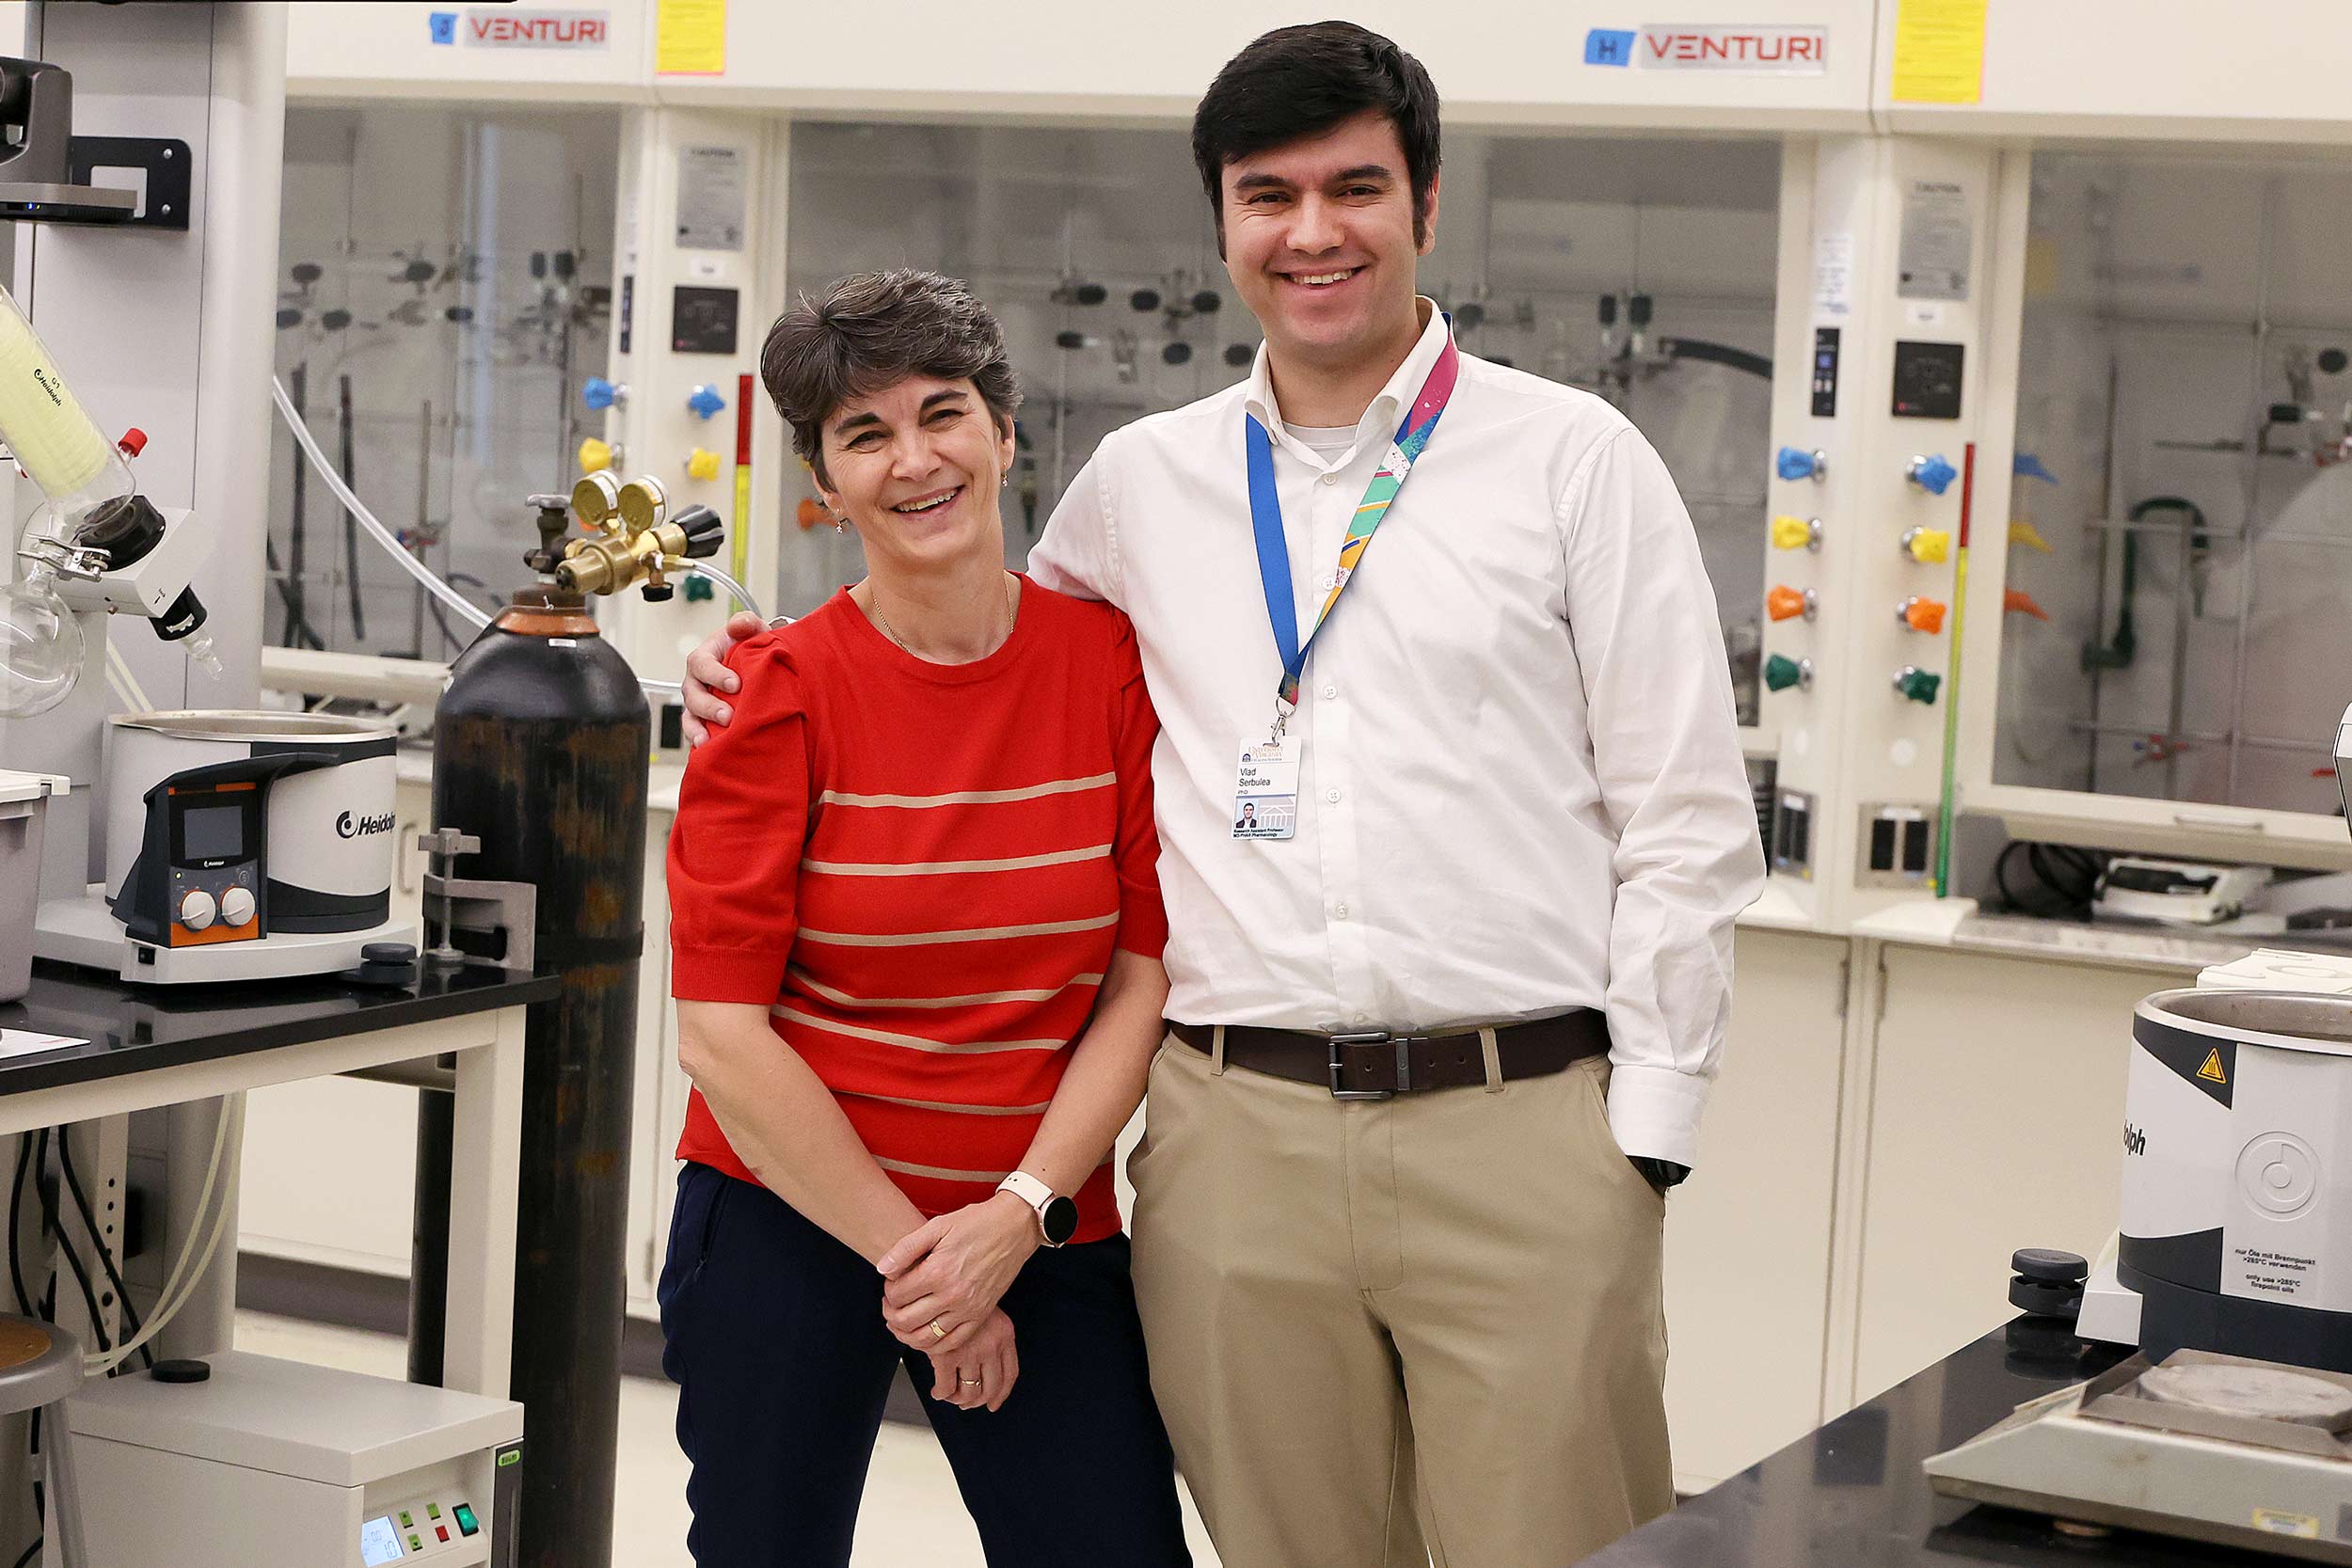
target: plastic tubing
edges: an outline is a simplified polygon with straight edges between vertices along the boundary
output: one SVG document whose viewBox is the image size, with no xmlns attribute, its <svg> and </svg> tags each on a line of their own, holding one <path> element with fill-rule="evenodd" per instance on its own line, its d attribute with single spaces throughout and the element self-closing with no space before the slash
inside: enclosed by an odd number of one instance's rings
<svg viewBox="0 0 2352 1568">
<path fill-rule="evenodd" d="M 281 380 L 272 375 L 273 399 L 284 422 L 320 479 L 386 551 L 424 588 L 477 629 L 489 625 L 490 616 L 447 584 L 400 544 L 396 536 L 381 523 L 343 481 L 299 417 Z"/>
</svg>

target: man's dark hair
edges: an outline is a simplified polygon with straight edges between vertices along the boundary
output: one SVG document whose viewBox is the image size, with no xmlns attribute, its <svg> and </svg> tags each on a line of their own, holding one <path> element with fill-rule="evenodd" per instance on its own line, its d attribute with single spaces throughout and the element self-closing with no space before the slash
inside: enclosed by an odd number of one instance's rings
<svg viewBox="0 0 2352 1568">
<path fill-rule="evenodd" d="M 832 487 L 822 456 L 822 425 L 849 400 L 874 394 L 912 375 L 971 380 L 1001 429 L 1009 429 L 1023 397 L 997 321 L 961 280 L 908 267 L 847 275 L 815 299 L 804 293 L 770 329 L 761 350 L 761 381 L 791 429 L 794 451 L 810 463 L 820 483 Z"/>
<path fill-rule="evenodd" d="M 1217 226 L 1220 253 L 1224 243 L 1221 178 L 1228 164 L 1302 138 L 1320 135 L 1366 111 L 1379 111 L 1394 125 L 1404 149 L 1413 204 L 1416 244 L 1425 240 L 1427 216 L 1440 164 L 1439 97 L 1424 67 L 1389 39 L 1346 21 L 1330 21 L 1279 29 L 1257 38 L 1223 67 L 1196 109 L 1192 132 L 1193 154 Z"/>
</svg>

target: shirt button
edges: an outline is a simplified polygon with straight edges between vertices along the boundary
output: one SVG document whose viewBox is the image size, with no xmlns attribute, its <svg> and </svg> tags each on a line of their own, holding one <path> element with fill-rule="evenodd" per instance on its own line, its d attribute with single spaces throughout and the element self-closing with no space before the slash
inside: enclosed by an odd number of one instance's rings
<svg viewBox="0 0 2352 1568">
<path fill-rule="evenodd" d="M 1327 486 L 1335 483 L 1339 476 L 1334 472 L 1327 472 L 1321 476 L 1320 483 Z"/>
<path fill-rule="evenodd" d="M 1326 684 L 1321 694 L 1327 699 L 1335 699 L 1337 695 L 1337 689 L 1335 684 Z"/>
<path fill-rule="evenodd" d="M 1336 918 L 1343 920 L 1347 918 L 1349 911 L 1346 903 L 1342 902 L 1334 905 L 1333 913 Z"/>
<path fill-rule="evenodd" d="M 1327 790 L 1325 797 L 1327 802 L 1335 804 L 1339 802 L 1342 797 L 1342 791 L 1335 786 Z"/>
<path fill-rule="evenodd" d="M 1370 1022 L 1370 1014 L 1363 1012 L 1359 1012 L 1354 1015 L 1353 1022 L 1359 1025 L 1366 1024 Z"/>
</svg>

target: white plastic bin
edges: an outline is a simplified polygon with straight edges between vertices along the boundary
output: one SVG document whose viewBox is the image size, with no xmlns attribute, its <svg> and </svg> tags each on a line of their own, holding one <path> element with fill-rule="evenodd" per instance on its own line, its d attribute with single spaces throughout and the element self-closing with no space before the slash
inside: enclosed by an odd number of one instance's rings
<svg viewBox="0 0 2352 1568">
<path fill-rule="evenodd" d="M 43 829 L 49 795 L 66 790 L 69 781 L 55 776 L 0 770 L 0 1004 L 22 998 L 29 989 L 43 848 Z"/>
</svg>

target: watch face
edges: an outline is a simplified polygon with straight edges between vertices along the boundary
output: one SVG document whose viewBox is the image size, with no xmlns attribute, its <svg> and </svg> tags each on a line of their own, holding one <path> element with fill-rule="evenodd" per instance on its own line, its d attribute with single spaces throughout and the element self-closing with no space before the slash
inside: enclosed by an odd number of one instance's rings
<svg viewBox="0 0 2352 1568">
<path fill-rule="evenodd" d="M 1078 1210 L 1073 1200 L 1068 1197 L 1057 1196 L 1048 1202 L 1041 1212 L 1041 1221 L 1044 1237 L 1049 1245 L 1058 1246 L 1067 1243 L 1074 1233 L 1078 1224 Z"/>
</svg>

